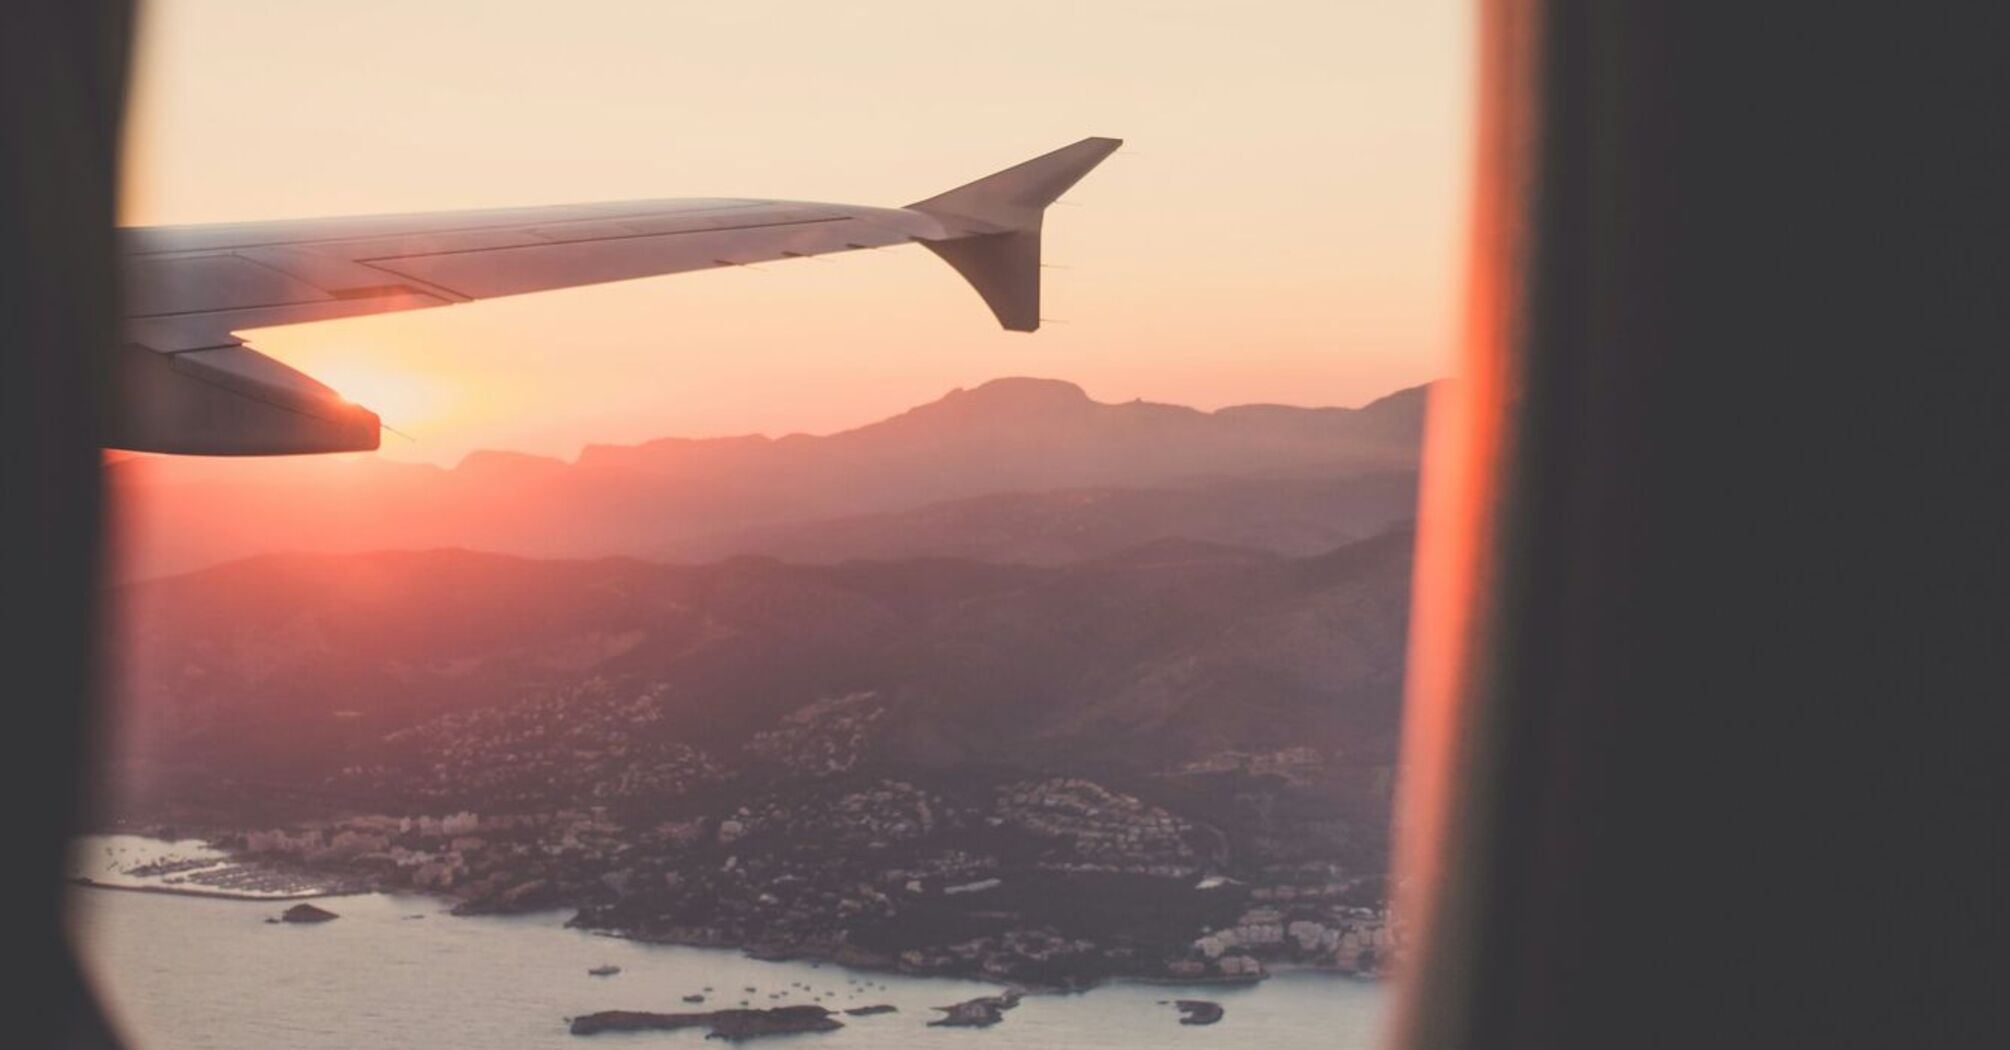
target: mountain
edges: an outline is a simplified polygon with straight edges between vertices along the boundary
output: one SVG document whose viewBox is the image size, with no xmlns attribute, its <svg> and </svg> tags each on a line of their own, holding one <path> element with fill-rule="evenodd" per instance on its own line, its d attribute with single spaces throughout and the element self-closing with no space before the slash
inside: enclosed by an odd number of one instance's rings
<svg viewBox="0 0 2010 1050">
<path fill-rule="evenodd" d="M 679 560 L 712 560 L 738 554 L 756 554 L 804 564 L 905 557 L 945 557 L 1054 566 L 1109 555 L 1153 540 L 1181 538 L 1292 555 L 1311 555 L 1380 533 L 1416 516 L 1417 474 L 1404 470 L 1332 478 L 1231 478 L 1167 488 L 1083 488 L 1036 492 L 1005 492 L 934 503 L 912 510 L 760 527 L 679 540 L 674 549 Z"/>
<path fill-rule="evenodd" d="M 1391 761 L 1401 682 L 1411 539 L 1404 529 L 1306 558 L 1175 539 L 1057 568 L 932 558 L 801 566 L 747 556 L 695 567 L 628 560 L 546 561 L 462 551 L 263 556 L 122 589 L 122 718 L 134 750 L 157 762 L 199 765 L 209 777 L 263 778 L 298 785 L 331 779 L 403 797 L 434 770 L 514 767 L 559 721 L 573 730 L 599 719 L 612 726 L 606 748 L 694 748 L 722 762 L 763 747 L 784 749 L 829 706 L 865 696 L 874 712 L 865 748 L 873 761 L 948 769 L 991 763 L 1146 772 L 1222 754 L 1309 747 Z M 565 771 L 591 767 L 567 757 Z"/>
<path fill-rule="evenodd" d="M 188 875 L 188 886 L 231 887 L 245 871 L 309 872 L 319 885 L 448 895 L 457 915 L 573 908 L 570 925 L 625 937 L 1075 990 L 1109 977 L 1251 980 L 1282 964 L 1380 972 L 1391 947 L 1383 906 L 1412 537 L 1401 529 L 1305 558 L 1175 537 L 1056 567 L 928 557 L 801 566 L 749 555 L 694 567 L 628 559 L 546 560 L 460 551 L 263 556 L 122 588 L 117 764 L 105 782 L 110 820 L 173 837 L 197 832 L 233 853 L 234 863 Z"/>
<path fill-rule="evenodd" d="M 1166 405 L 1098 403 L 1065 382 L 1003 379 L 840 435 L 664 441 L 587 449 L 576 461 L 480 452 L 450 470 L 363 458 L 217 464 L 133 459 L 111 469 L 129 563 L 115 595 L 107 819 L 172 835 L 200 829 L 246 864 L 312 872 L 358 888 L 450 894 L 456 913 L 573 908 L 575 926 L 648 939 L 1070 989 L 1108 977 L 1246 980 L 1282 963 L 1379 972 L 1388 938 L 1381 916 L 1408 610 L 1421 389 L 1354 410 L 1247 406 L 1209 413 Z"/>
<path fill-rule="evenodd" d="M 140 457 L 115 462 L 108 471 L 125 579 L 155 576 L 262 553 L 459 547 L 537 557 L 691 559 L 764 551 L 796 557 L 886 556 L 908 551 L 865 538 L 882 527 L 940 553 L 1058 562 L 1169 535 L 1193 534 L 1298 553 L 1365 534 L 1387 522 L 1389 487 L 1364 482 L 1358 511 L 1345 481 L 1369 475 L 1414 474 L 1426 388 L 1409 388 L 1357 409 L 1250 405 L 1210 411 L 1146 402 L 1100 403 L 1070 382 L 1011 377 L 959 391 L 885 420 L 833 435 L 659 440 L 631 446 L 588 446 L 575 461 L 500 452 L 476 452 L 452 468 L 344 456 L 216 463 Z M 1242 517 L 1229 524 L 1219 504 L 1222 497 L 1239 501 Z"/>
</svg>

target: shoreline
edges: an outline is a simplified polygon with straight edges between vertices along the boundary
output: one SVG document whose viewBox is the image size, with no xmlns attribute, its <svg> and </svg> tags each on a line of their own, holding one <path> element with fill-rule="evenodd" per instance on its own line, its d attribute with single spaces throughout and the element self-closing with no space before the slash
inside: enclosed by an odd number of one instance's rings
<svg viewBox="0 0 2010 1050">
<path fill-rule="evenodd" d="M 979 969 L 969 971 L 909 968 L 894 962 L 876 961 L 873 956 L 814 946 L 787 949 L 769 944 L 737 944 L 673 938 L 612 928 L 580 926 L 568 921 L 566 926 L 592 935 L 639 944 L 732 951 L 748 959 L 770 962 L 803 962 L 832 965 L 861 972 L 886 974 L 915 979 L 939 978 L 987 983 L 1027 995 L 1064 995 L 1086 993 L 1108 984 L 1129 983 L 1150 986 L 1213 989 L 1254 987 L 1283 974 L 1311 974 L 1363 984 L 1380 985 L 1388 980 L 1386 973 L 1358 971 L 1314 963 L 1280 962 L 1266 964 L 1263 974 L 1244 976 L 1209 975 L 1184 977 L 1154 974 L 1112 973 L 1084 979 L 1077 983 L 1049 984 L 1010 979 Z M 451 913 L 456 918 L 483 917 Z"/>
<path fill-rule="evenodd" d="M 916 979 L 936 979 L 970 981 L 995 985 L 1008 991 L 1030 996 L 1085 994 L 1106 985 L 1127 983 L 1153 987 L 1211 989 L 1255 987 L 1280 974 L 1314 974 L 1372 985 L 1385 983 L 1385 976 L 1310 964 L 1273 964 L 1261 976 L 1181 978 L 1133 974 L 1110 974 L 1075 984 L 1044 984 L 1001 979 L 996 975 L 978 971 L 915 970 L 846 953 L 821 950 L 689 941 L 612 929 L 575 926 L 568 920 L 560 925 L 588 934 L 642 945 L 728 951 L 758 962 L 827 964 L 851 970 Z M 382 887 L 262 895 L 222 890 L 110 883 L 79 876 L 66 880 L 73 886 L 90 889 L 244 902 L 294 902 L 400 892 Z M 453 897 L 433 892 L 412 893 L 447 906 L 443 913 L 454 919 L 506 918 L 510 913 L 461 914 L 452 910 Z M 572 910 L 560 907 L 546 910 L 557 912 Z"/>
<path fill-rule="evenodd" d="M 239 901 L 263 901 L 274 902 L 357 896 L 381 891 L 374 889 L 341 889 L 265 894 L 236 891 L 174 886 L 112 883 L 81 876 L 71 876 L 66 881 L 72 886 L 83 888 Z"/>
<path fill-rule="evenodd" d="M 828 964 L 862 972 L 923 979 L 936 978 L 982 982 L 1028 995 L 1079 994 L 1113 983 L 1134 983 L 1166 987 L 1245 988 L 1262 984 L 1275 974 L 1294 972 L 1317 973 L 1362 983 L 1383 983 L 1385 975 L 1310 963 L 1273 961 L 1257 974 L 1176 976 L 1162 973 L 1122 972 L 1065 975 L 1057 982 L 1042 982 L 1004 976 L 980 967 L 911 967 L 895 957 L 822 941 L 800 944 L 753 941 L 743 943 L 705 938 L 684 938 L 614 926 L 579 923 L 583 911 L 576 905 L 559 904 L 527 910 L 461 910 L 469 901 L 444 890 L 385 885 L 376 872 L 338 871 L 338 878 L 362 880 L 339 888 L 263 893 L 180 885 L 129 885 L 72 875 L 67 881 L 79 887 L 223 900 L 285 903 L 376 894 L 409 895 L 435 901 L 452 918 L 504 917 L 539 912 L 572 913 L 560 925 L 583 933 L 641 944 L 732 951 L 745 958 L 766 962 Z M 189 836 L 222 853 L 230 864 L 277 874 L 282 869 L 255 855 L 219 844 L 233 832 L 219 825 L 203 824 Z M 130 829 L 99 833 L 132 835 L 164 842 L 180 841 Z"/>
<path fill-rule="evenodd" d="M 1133 983 L 1152 986 L 1209 988 L 1257 986 L 1277 973 L 1315 973 L 1367 983 L 1380 983 L 1382 978 L 1329 967 L 1291 964 L 1275 967 L 1261 976 L 1175 978 L 1159 976 L 1113 974 L 1075 985 L 1052 985 L 1005 980 L 984 972 L 926 971 L 875 963 L 859 957 L 810 949 L 777 949 L 770 946 L 708 943 L 659 937 L 612 929 L 580 927 L 566 922 L 561 925 L 592 935 L 644 945 L 730 951 L 753 961 L 784 963 L 809 962 L 914 979 L 936 978 L 987 983 L 1027 995 L 1061 995 L 1086 993 L 1109 983 Z M 79 876 L 68 879 L 69 884 L 79 888 L 245 902 L 291 902 L 393 893 L 382 887 L 263 895 L 211 889 L 110 883 Z M 507 918 L 507 913 L 460 914 L 447 907 L 444 913 L 455 919 Z M 454 899 L 435 893 L 410 894 L 446 904 Z M 568 908 L 546 909 L 560 913 Z"/>
</svg>

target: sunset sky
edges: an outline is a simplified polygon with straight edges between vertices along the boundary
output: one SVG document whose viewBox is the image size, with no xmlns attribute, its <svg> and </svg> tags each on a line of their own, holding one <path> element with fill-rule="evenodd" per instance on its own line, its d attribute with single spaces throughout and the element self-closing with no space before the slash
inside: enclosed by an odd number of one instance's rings
<svg viewBox="0 0 2010 1050">
<path fill-rule="evenodd" d="M 146 0 L 131 118 L 123 222 L 141 225 L 687 196 L 750 196 L 899 206 L 1091 134 L 1128 142 L 1048 215 L 1045 312 L 1059 321 L 1032 335 L 1001 332 L 970 288 L 929 252 L 903 249 L 691 274 L 255 333 L 254 345 L 331 383 L 414 438 L 387 436 L 383 456 L 448 463 L 477 447 L 572 455 L 582 444 L 753 432 L 826 431 L 856 425 L 1002 374 L 1065 377 L 1105 402 L 1141 398 L 1211 407 L 1237 403 L 1354 404 L 1442 374 L 1448 362 L 1465 205 L 1470 36 L 1468 0 L 1336 0 L 947 3 L 611 0 L 412 3 L 408 0 Z"/>
</svg>

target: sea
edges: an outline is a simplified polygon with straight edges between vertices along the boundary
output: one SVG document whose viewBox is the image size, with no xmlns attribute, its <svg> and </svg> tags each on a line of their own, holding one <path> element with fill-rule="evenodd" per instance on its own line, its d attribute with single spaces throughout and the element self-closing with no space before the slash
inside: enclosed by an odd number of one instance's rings
<svg viewBox="0 0 2010 1050">
<path fill-rule="evenodd" d="M 928 1027 L 937 1007 L 1004 990 L 1002 986 L 964 980 L 908 977 L 805 962 L 760 961 L 726 950 L 643 944 L 564 927 L 565 911 L 503 917 L 453 917 L 436 897 L 376 893 L 316 899 L 341 918 L 316 925 L 268 924 L 290 901 L 210 898 L 166 891 L 159 878 L 121 877 L 120 871 L 151 858 L 203 856 L 201 844 L 104 835 L 79 842 L 74 869 L 96 881 L 154 887 L 157 893 L 80 885 L 69 894 L 68 923 L 88 980 L 131 1050 L 508 1050 L 718 1046 L 699 1029 L 572 1036 L 569 1017 L 607 1009 L 674 1011 L 813 1003 L 836 1009 L 890 1003 L 897 1013 L 842 1018 L 842 1030 L 755 1040 L 797 1050 L 979 1046 L 989 1050 L 1206 1046 L 1366 1050 L 1377 1045 L 1390 995 L 1380 984 L 1327 973 L 1283 971 L 1256 985 L 1236 987 L 1119 982 L 1080 993 L 1030 995 L 999 1024 L 982 1030 Z M 1211 1026 L 1180 1025 L 1176 998 L 1207 998 L 1225 1007 L 1224 1019 Z M 613 976 L 592 976 L 588 969 L 618 965 Z M 687 994 L 705 994 L 703 1006 L 683 1003 Z"/>
</svg>

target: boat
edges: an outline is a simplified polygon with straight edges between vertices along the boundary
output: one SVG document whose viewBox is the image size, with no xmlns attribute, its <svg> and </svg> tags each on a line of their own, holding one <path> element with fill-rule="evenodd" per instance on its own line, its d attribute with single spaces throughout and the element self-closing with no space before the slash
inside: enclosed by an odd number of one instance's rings
<svg viewBox="0 0 2010 1050">
<path fill-rule="evenodd" d="M 590 975 L 604 977 L 621 973 L 621 967 L 609 964 L 610 965 L 602 965 L 591 968 L 587 971 Z"/>
</svg>

